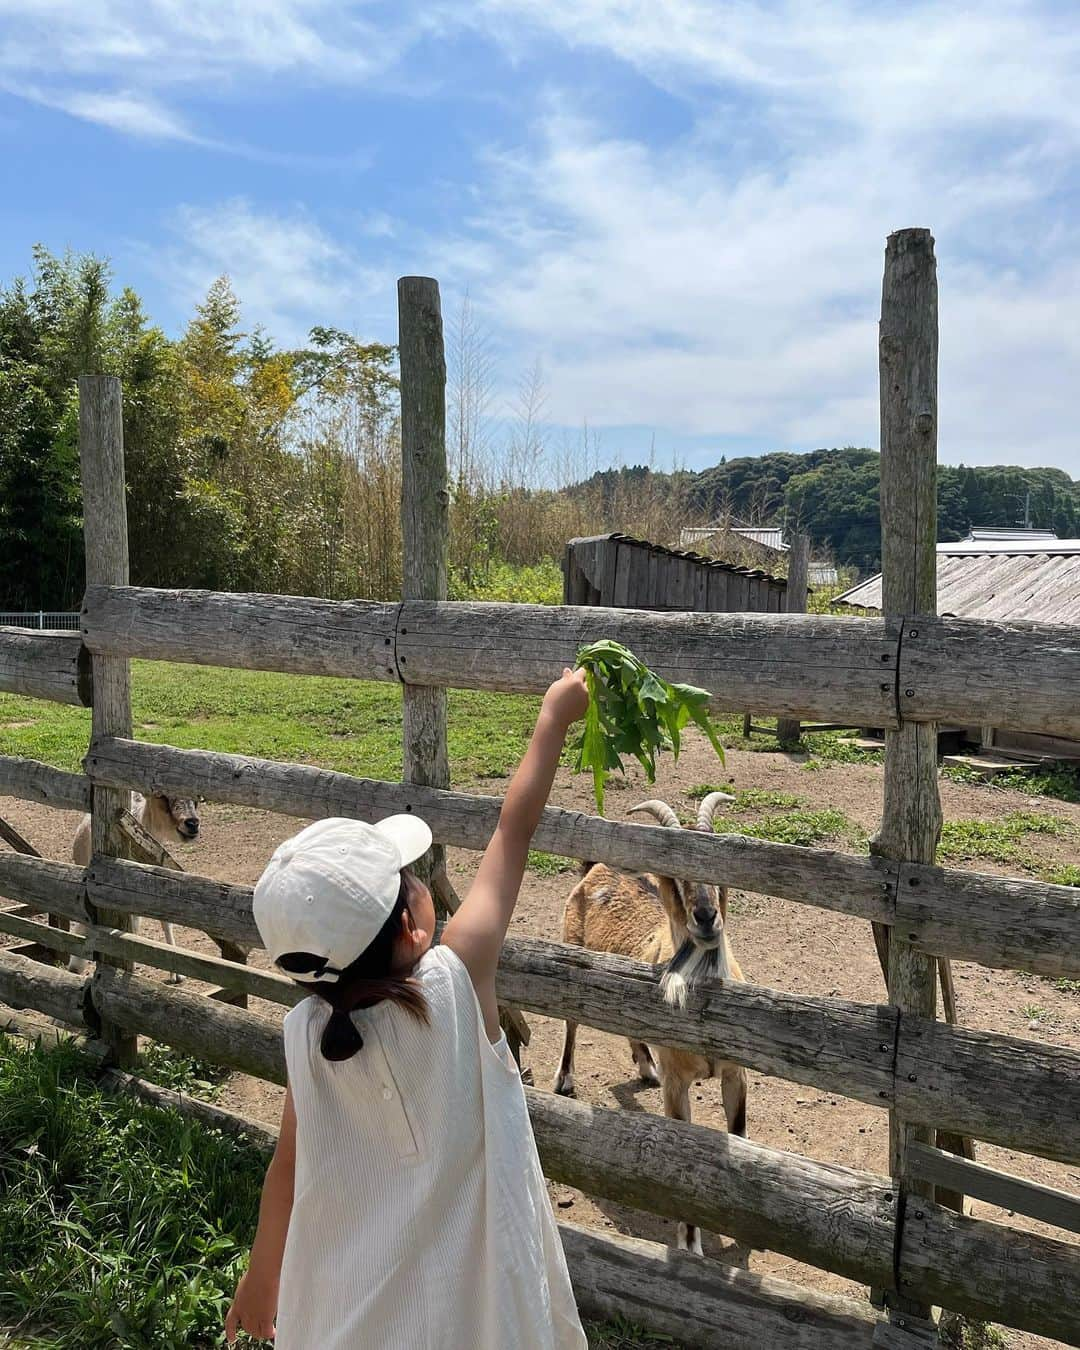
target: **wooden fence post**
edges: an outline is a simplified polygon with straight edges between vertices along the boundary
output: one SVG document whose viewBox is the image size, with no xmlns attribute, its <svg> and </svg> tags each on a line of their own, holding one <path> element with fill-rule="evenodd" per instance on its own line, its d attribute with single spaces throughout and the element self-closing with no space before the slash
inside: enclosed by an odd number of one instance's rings
<svg viewBox="0 0 1080 1350">
<path fill-rule="evenodd" d="M 402 594 L 404 600 L 446 601 L 449 541 L 449 497 L 445 435 L 445 392 L 446 372 L 439 287 L 436 279 L 421 277 L 401 277 L 398 282 L 402 471 Z M 403 781 L 444 789 L 450 785 L 447 743 L 447 704 L 445 688 L 403 684 Z M 445 849 L 438 844 L 421 870 L 432 886 L 434 896 L 447 912 L 454 907 L 445 892 Z"/>
<path fill-rule="evenodd" d="M 87 585 L 128 585 L 129 575 L 121 385 L 119 378 L 109 375 L 86 375 L 79 377 L 79 441 L 81 464 Z M 92 659 L 93 682 L 92 737 L 131 737 L 130 666 L 126 657 L 94 655 Z M 130 791 L 91 786 L 92 853 L 120 858 L 125 852 L 125 840 L 120 825 L 121 813 L 130 809 Z M 102 1027 L 102 1037 L 121 1068 L 135 1063 L 138 1036 L 106 1023 Z M 130 932 L 133 925 L 129 914 L 103 910 L 95 915 L 96 923 Z M 94 954 L 99 962 L 130 968 L 131 964 Z"/>
<path fill-rule="evenodd" d="M 810 537 L 802 532 L 793 536 L 790 550 L 787 580 L 785 613 L 806 613 L 808 601 L 808 583 L 810 548 Z M 799 719 L 785 719 L 777 721 L 777 738 L 781 745 L 798 742 L 801 736 L 801 724 Z"/>
<path fill-rule="evenodd" d="M 901 643 L 917 640 L 920 616 L 936 615 L 936 484 L 938 327 L 936 265 L 932 235 L 926 229 L 907 229 L 888 236 L 884 269 L 879 344 L 882 556 L 882 605 L 885 618 L 904 625 Z M 875 855 L 894 860 L 933 864 L 943 819 L 938 788 L 937 724 L 902 722 L 898 730 L 886 732 L 882 826 L 869 846 Z M 902 1012 L 929 1018 L 936 1017 L 936 959 L 917 952 L 893 929 L 888 935 L 888 1001 Z M 929 1123 L 907 1121 L 894 1111 L 890 1115 L 890 1172 L 899 1184 L 897 1251 L 909 1197 L 933 1197 L 933 1185 L 913 1176 L 906 1157 L 910 1144 L 933 1142 Z M 892 1293 L 889 1302 L 906 1313 L 927 1316 L 930 1310 Z M 897 688 L 900 718 L 911 692 Z"/>
</svg>

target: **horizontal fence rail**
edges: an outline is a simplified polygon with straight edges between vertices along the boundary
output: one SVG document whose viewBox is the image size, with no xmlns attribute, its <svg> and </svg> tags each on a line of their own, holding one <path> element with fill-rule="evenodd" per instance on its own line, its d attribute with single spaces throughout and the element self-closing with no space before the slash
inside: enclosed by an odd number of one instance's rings
<svg viewBox="0 0 1080 1350">
<path fill-rule="evenodd" d="M 925 1296 L 971 1315 L 1067 1340 L 1080 1337 L 1080 1317 L 1072 1294 L 1080 1277 L 1080 1247 L 979 1220 L 959 1218 L 931 1202 L 919 1201 L 899 1251 L 893 1251 L 895 1191 L 890 1181 L 851 1169 L 823 1164 L 697 1126 L 663 1118 L 606 1111 L 529 1090 L 528 1101 L 539 1152 L 549 1177 L 608 1198 L 686 1220 L 885 1288 L 896 1282 L 910 1296 Z M 184 1050 L 279 1083 L 284 1082 L 284 1056 L 279 1022 L 105 966 L 88 980 L 0 951 L 0 997 L 14 1006 L 35 1006 L 77 1025 L 90 998 L 92 1014 Z"/>
<path fill-rule="evenodd" d="M 906 941 L 929 953 L 1057 977 L 1080 978 L 1080 891 L 1076 888 L 858 856 L 746 838 L 614 821 L 548 806 L 534 837 L 535 848 L 633 870 L 648 869 L 777 896 L 900 927 Z M 353 777 L 333 770 L 110 738 L 93 742 L 85 765 L 91 781 L 102 785 L 183 794 L 305 818 L 342 816 L 373 820 L 399 812 L 416 812 L 429 822 L 437 841 L 477 850 L 486 847 L 498 821 L 501 799 Z"/>
<path fill-rule="evenodd" d="M 88 812 L 90 808 L 90 781 L 86 775 L 66 772 L 35 760 L 12 756 L 0 756 L 0 796 L 10 796 L 61 809 Z"/>
<path fill-rule="evenodd" d="M 92 686 L 88 654 L 78 634 L 50 634 L 9 627 L 0 629 L 0 692 L 38 698 L 70 705 L 89 706 L 92 701 Z"/>
<path fill-rule="evenodd" d="M 399 604 L 119 587 L 89 587 L 84 607 L 83 638 L 91 652 L 156 659 L 524 693 L 542 691 L 586 642 L 609 637 L 625 643 L 668 678 L 709 688 L 719 709 L 745 708 L 779 716 L 825 719 L 842 715 L 857 725 L 896 727 L 901 721 L 991 724 L 1006 729 L 1080 736 L 1080 714 L 1074 692 L 1080 680 L 1080 632 L 1068 626 L 994 623 L 951 619 L 863 619 L 810 615 L 659 613 L 603 608 L 409 601 Z"/>
<path fill-rule="evenodd" d="M 1070 1163 L 1080 1161 L 1080 1053 L 1034 1041 L 956 1027 L 897 1012 L 893 1007 L 793 994 L 733 982 L 693 994 L 685 1010 L 674 1010 L 661 999 L 656 969 L 621 957 L 519 938 L 506 942 L 498 974 L 498 994 L 505 1003 L 547 1016 L 575 1020 L 615 1034 L 700 1053 L 713 1060 L 730 1059 L 769 1074 L 828 1090 L 966 1135 Z M 97 908 L 167 919 L 249 947 L 261 946 L 252 916 L 252 888 L 112 859 L 95 858 L 89 869 L 0 854 L 0 895 L 75 919 L 85 914 L 85 899 Z"/>
</svg>

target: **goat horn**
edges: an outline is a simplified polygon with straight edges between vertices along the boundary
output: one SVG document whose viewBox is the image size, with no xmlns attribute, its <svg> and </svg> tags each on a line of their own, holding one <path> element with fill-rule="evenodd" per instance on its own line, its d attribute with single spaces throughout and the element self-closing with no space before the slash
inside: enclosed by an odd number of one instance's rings
<svg viewBox="0 0 1080 1350">
<path fill-rule="evenodd" d="M 673 809 L 663 801 L 656 799 L 652 799 L 638 804 L 630 809 L 630 814 L 643 813 L 653 816 L 657 823 L 663 826 L 676 828 L 680 828 L 680 821 Z"/>
<path fill-rule="evenodd" d="M 734 797 L 724 792 L 716 791 L 708 794 L 700 803 L 696 825 L 696 829 L 708 832 L 712 832 L 714 817 L 718 808 L 722 803 L 735 801 Z"/>
</svg>

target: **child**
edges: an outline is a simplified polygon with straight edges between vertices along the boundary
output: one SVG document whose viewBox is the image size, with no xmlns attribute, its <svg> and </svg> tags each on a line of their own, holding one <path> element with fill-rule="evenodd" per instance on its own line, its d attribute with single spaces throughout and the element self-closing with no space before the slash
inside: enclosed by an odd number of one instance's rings
<svg viewBox="0 0 1080 1350">
<path fill-rule="evenodd" d="M 495 970 L 526 866 L 529 845 L 549 793 L 568 728 L 588 707 L 584 675 L 568 671 L 548 690 L 528 749 L 507 791 L 495 834 L 485 852 L 469 895 L 433 947 L 435 913 L 428 889 L 407 870 L 431 845 L 431 830 L 414 815 L 395 816 L 372 826 L 349 820 L 321 820 L 279 847 L 255 889 L 254 917 L 274 962 L 315 993 L 284 1019 L 288 1082 L 279 1141 L 267 1174 L 251 1260 L 225 1321 L 230 1346 L 240 1329 L 275 1340 L 281 1350 L 583 1350 L 586 1346 L 538 1159 L 519 1075 L 500 1030 L 495 991 Z"/>
</svg>

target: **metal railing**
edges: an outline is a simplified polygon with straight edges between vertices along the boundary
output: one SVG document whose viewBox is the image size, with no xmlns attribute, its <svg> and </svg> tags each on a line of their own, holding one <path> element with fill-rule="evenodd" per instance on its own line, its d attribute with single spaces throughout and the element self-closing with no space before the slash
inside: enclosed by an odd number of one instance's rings
<svg viewBox="0 0 1080 1350">
<path fill-rule="evenodd" d="M 80 612 L 53 612 L 40 610 L 35 612 L 18 612 L 0 611 L 0 626 L 11 626 L 43 631 L 78 631 L 80 626 Z"/>
</svg>

